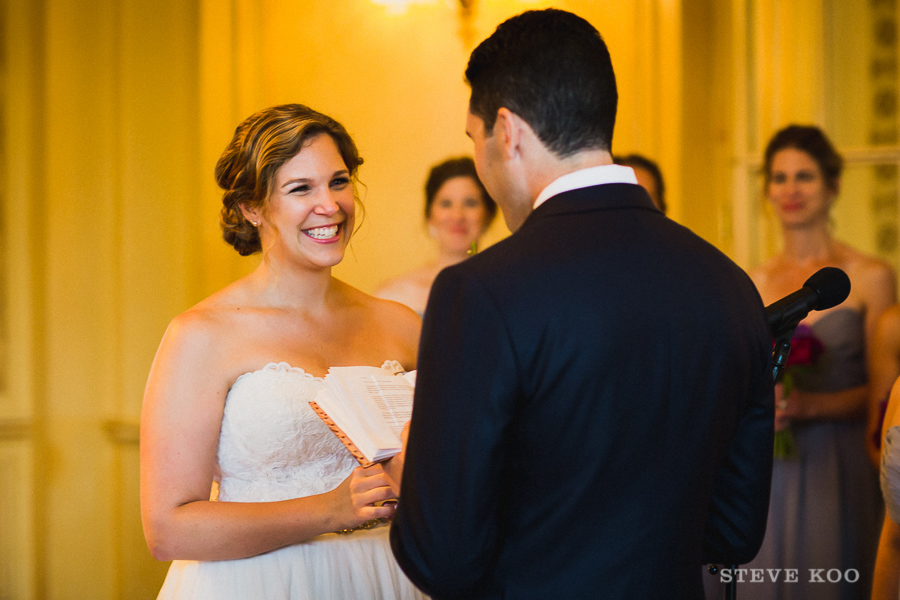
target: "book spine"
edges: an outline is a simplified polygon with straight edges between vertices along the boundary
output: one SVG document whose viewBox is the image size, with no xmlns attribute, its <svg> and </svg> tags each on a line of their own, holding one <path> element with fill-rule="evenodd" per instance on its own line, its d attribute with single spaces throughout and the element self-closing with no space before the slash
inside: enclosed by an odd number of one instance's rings
<svg viewBox="0 0 900 600">
<path fill-rule="evenodd" d="M 363 467 L 368 467 L 377 463 L 368 460 L 350 439 L 334 422 L 320 406 L 315 401 L 310 401 L 309 405 L 344 445 Z"/>
</svg>

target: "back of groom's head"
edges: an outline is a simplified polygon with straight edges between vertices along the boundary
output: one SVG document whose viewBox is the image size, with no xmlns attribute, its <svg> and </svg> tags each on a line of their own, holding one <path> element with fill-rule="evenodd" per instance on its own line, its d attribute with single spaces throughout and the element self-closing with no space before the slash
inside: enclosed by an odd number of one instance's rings
<svg viewBox="0 0 900 600">
<path fill-rule="evenodd" d="M 465 74 L 471 89 L 470 112 L 483 120 L 488 135 L 493 128 L 498 108 L 505 107 L 525 120 L 546 147 L 560 157 L 566 157 L 583 150 L 610 150 L 617 107 L 617 89 L 609 51 L 599 33 L 590 23 L 574 14 L 556 8 L 522 13 L 504 22 L 472 52 Z"/>
</svg>

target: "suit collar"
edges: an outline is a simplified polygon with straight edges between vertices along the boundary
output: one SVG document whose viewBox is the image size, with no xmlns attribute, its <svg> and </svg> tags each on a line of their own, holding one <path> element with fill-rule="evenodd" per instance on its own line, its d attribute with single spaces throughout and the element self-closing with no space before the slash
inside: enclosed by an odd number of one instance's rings
<svg viewBox="0 0 900 600">
<path fill-rule="evenodd" d="M 620 183 L 629 183 L 634 184 L 638 183 L 634 170 L 630 167 L 614 164 L 606 164 L 581 169 L 564 174 L 553 181 L 543 189 L 534 202 L 533 208 L 536 208 L 548 199 L 564 192 L 603 184 Z"/>
<path fill-rule="evenodd" d="M 623 209 L 633 209 L 648 210 L 659 213 L 645 189 L 637 184 L 621 183 L 611 183 L 567 191 L 553 196 L 534 209 L 523 224 L 523 227 L 532 221 L 556 215 L 589 211 Z"/>
</svg>

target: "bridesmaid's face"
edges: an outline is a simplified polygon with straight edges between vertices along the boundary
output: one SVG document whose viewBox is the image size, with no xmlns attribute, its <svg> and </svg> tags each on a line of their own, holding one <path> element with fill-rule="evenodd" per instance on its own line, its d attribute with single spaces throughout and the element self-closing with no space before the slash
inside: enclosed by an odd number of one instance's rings
<svg viewBox="0 0 900 600">
<path fill-rule="evenodd" d="M 443 184 L 435 195 L 430 211 L 428 223 L 433 230 L 437 242 L 442 249 L 455 253 L 466 252 L 479 238 L 485 229 L 487 214 L 480 188 L 468 175 L 449 179 Z"/>
<path fill-rule="evenodd" d="M 788 228 L 805 226 L 814 223 L 827 223 L 829 210 L 836 196 L 836 190 L 829 186 L 817 162 L 806 152 L 792 148 L 786 148 L 776 153 L 773 158 L 767 191 L 768 198 L 776 214 L 781 221 L 783 226 Z"/>
</svg>

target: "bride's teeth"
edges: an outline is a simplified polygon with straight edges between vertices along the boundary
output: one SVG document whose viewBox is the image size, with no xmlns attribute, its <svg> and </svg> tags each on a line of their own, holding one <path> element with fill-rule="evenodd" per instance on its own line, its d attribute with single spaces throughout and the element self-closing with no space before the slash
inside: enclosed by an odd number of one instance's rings
<svg viewBox="0 0 900 600">
<path fill-rule="evenodd" d="M 313 228 L 314 229 L 305 230 L 304 233 L 309 236 L 316 239 L 331 239 L 337 235 L 339 227 L 338 225 L 332 225 L 332 226 Z"/>
</svg>

